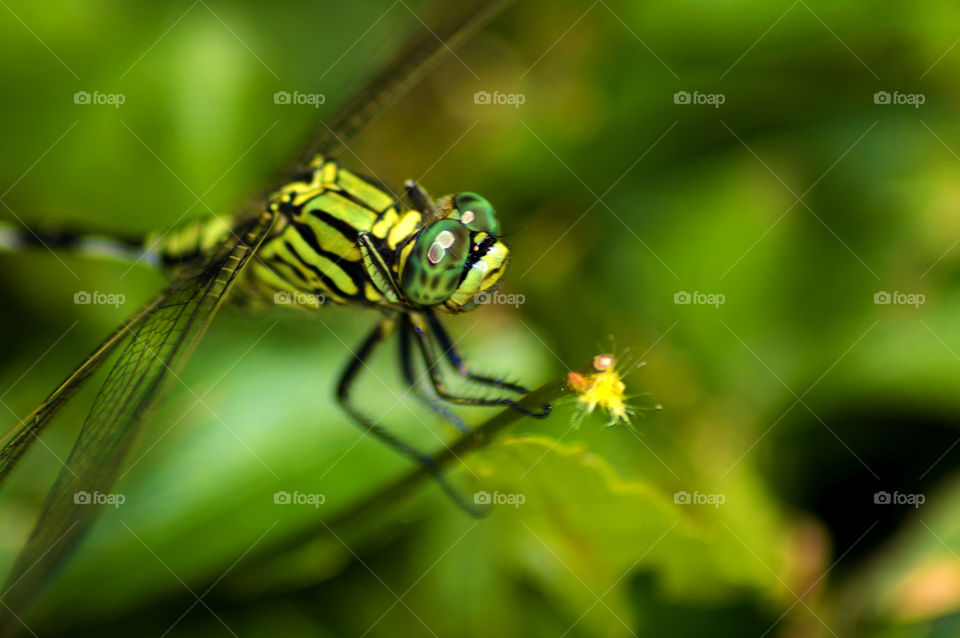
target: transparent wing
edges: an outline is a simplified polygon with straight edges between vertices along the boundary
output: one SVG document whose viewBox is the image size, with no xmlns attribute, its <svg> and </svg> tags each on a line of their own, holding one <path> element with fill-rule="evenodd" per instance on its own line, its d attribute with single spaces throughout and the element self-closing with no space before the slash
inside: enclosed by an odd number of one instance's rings
<svg viewBox="0 0 960 638">
<path fill-rule="evenodd" d="M 387 108 L 419 82 L 425 75 L 501 11 L 511 0 L 470 0 L 459 2 L 437 2 L 438 15 L 421 22 L 418 15 L 413 34 L 382 69 L 344 101 L 338 104 L 336 110 L 324 119 L 301 154 L 296 167 L 301 171 L 306 170 L 311 160 L 318 154 L 330 157 L 336 156 L 346 143 Z"/>
<path fill-rule="evenodd" d="M 208 265 L 174 282 L 148 306 L 126 331 L 126 342 L 97 396 L 74 447 L 48 496 L 38 522 L 16 561 L 4 587 L 4 612 L 19 613 L 30 605 L 47 580 L 64 561 L 95 518 L 98 506 L 85 502 L 84 493 L 109 493 L 122 467 L 124 456 L 143 417 L 177 376 L 236 280 L 273 226 L 273 214 L 265 213 L 237 231 L 239 238 L 224 246 Z M 11 621 L 9 614 L 0 625 Z"/>
<path fill-rule="evenodd" d="M 120 327 L 100 344 L 36 409 L 0 438 L 0 484 L 10 472 L 16 463 L 29 446 L 38 439 L 40 433 L 53 417 L 72 397 L 109 356 L 123 339 L 146 318 L 159 301 L 158 297 Z"/>
</svg>

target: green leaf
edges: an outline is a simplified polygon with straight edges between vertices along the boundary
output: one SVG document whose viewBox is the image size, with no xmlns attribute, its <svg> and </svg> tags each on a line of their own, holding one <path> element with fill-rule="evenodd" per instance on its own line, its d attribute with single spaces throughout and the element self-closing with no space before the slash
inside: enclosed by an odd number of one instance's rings
<svg viewBox="0 0 960 638">
<path fill-rule="evenodd" d="M 759 521 L 764 528 L 747 533 L 744 528 L 756 525 L 726 506 L 674 504 L 673 496 L 650 483 L 620 479 L 607 462 L 579 445 L 570 445 L 542 437 L 512 437 L 485 448 L 466 462 L 479 479 L 478 494 L 489 493 L 491 501 L 501 501 L 490 521 L 483 522 L 487 534 L 501 541 L 487 544 L 472 542 L 470 548 L 487 547 L 489 563 L 510 571 L 516 583 L 532 581 L 551 595 L 554 607 L 567 611 L 571 624 L 588 608 L 594 609 L 581 620 L 599 634 L 605 631 L 622 632 L 624 624 L 633 625 L 626 592 L 632 571 L 653 570 L 672 597 L 715 601 L 751 589 L 770 600 L 787 600 L 779 575 L 784 569 L 787 547 L 784 523 Z M 751 547 L 739 539 L 750 539 Z"/>
</svg>

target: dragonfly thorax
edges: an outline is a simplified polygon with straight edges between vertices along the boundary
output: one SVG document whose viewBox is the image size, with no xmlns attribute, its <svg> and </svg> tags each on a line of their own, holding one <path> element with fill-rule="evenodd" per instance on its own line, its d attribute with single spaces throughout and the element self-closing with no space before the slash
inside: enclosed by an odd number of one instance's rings
<svg viewBox="0 0 960 638">
<path fill-rule="evenodd" d="M 313 310 L 329 302 L 413 310 L 429 308 L 450 314 L 471 310 L 477 303 L 476 297 L 498 283 L 507 261 L 508 249 L 499 239 L 499 226 L 495 212 L 487 200 L 473 193 L 459 193 L 434 201 L 414 183 L 408 183 L 406 197 L 397 197 L 387 190 L 339 166 L 335 160 L 316 159 L 311 173 L 274 193 L 271 206 L 282 216 L 274 234 L 264 242 L 247 275 L 248 288 L 262 297 Z"/>
</svg>

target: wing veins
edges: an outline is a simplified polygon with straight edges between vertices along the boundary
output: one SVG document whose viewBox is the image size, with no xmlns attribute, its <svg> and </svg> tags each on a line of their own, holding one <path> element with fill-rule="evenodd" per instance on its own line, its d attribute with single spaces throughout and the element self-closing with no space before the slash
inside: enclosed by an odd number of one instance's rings
<svg viewBox="0 0 960 638">
<path fill-rule="evenodd" d="M 78 501 L 76 494 L 108 493 L 121 469 L 122 461 L 146 412 L 155 406 L 167 384 L 190 355 L 239 276 L 273 225 L 274 215 L 265 212 L 241 235 L 241 241 L 228 244 L 210 264 L 193 275 L 174 282 L 147 306 L 153 310 L 127 335 L 126 344 L 103 384 L 67 462 L 76 472 L 76 476 L 65 469 L 60 472 L 31 535 L 21 551 L 7 580 L 6 609 L 18 611 L 29 607 L 48 580 L 63 563 L 95 519 L 99 506 Z M 181 302 L 161 308 L 163 302 L 175 299 Z M 0 618 L 0 624 L 10 622 L 10 613 Z"/>
</svg>

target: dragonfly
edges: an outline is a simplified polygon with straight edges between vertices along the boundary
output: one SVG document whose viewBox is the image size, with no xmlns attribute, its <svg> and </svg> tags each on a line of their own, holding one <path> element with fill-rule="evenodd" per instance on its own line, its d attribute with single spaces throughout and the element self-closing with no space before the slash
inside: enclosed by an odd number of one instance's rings
<svg viewBox="0 0 960 638">
<path fill-rule="evenodd" d="M 108 493 L 116 481 L 136 430 L 176 378 L 221 306 L 239 300 L 280 298 L 309 312 L 331 303 L 373 308 L 381 314 L 373 330 L 351 354 L 336 387 L 337 400 L 360 427 L 421 465 L 456 503 L 472 511 L 471 505 L 446 482 L 429 456 L 363 413 L 354 400 L 354 384 L 377 347 L 395 334 L 399 338 L 399 367 L 406 384 L 465 433 L 470 431 L 446 405 L 505 406 L 542 419 L 550 413 L 550 404 L 533 411 L 517 403 L 528 390 L 517 383 L 473 373 L 439 319 L 474 309 L 477 296 L 489 292 L 503 277 L 509 256 L 494 206 L 481 195 L 465 191 L 435 199 L 415 181 L 406 182 L 399 197 L 343 166 L 337 158 L 347 142 L 500 10 L 506 2 L 463 2 L 404 44 L 386 66 L 329 115 L 295 163 L 296 169 L 257 206 L 224 220 L 221 216 L 191 220 L 143 242 L 25 229 L 0 233 L 0 244 L 9 249 L 41 244 L 48 247 L 145 257 L 169 274 L 170 284 L 97 346 L 40 405 L 0 439 L 0 482 L 5 478 L 50 421 L 104 362 L 116 357 L 89 410 L 75 445 L 56 479 L 30 537 L 16 559 L 0 600 L 11 615 L 26 607 L 62 565 L 95 519 L 97 508 L 76 502 L 75 493 Z M 455 394 L 447 388 L 444 372 L 495 389 L 500 396 L 480 398 Z M 416 360 L 426 369 L 418 378 Z"/>
</svg>

